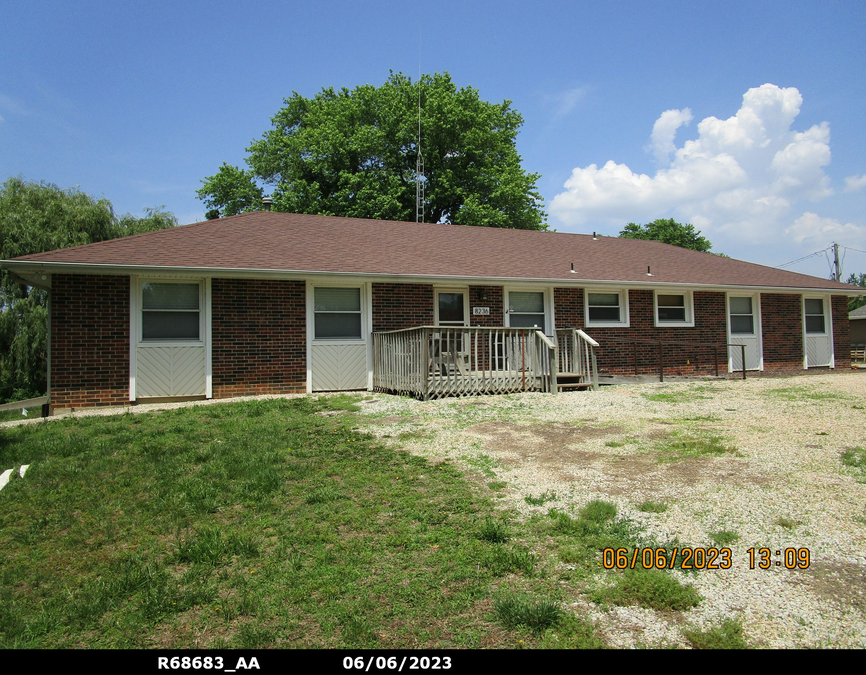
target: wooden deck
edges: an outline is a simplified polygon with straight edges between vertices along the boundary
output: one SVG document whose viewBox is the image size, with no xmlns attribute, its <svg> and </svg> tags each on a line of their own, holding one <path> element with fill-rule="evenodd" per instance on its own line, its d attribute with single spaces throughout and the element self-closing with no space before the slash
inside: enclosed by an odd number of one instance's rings
<svg viewBox="0 0 866 675">
<path fill-rule="evenodd" d="M 598 385 L 589 374 L 589 366 L 594 365 L 594 356 L 589 360 L 590 351 L 582 352 L 570 329 L 555 341 L 534 328 L 422 327 L 373 334 L 373 387 L 375 391 L 413 396 L 425 400 L 447 396 L 460 396 L 482 394 L 502 394 L 531 391 L 556 393 L 560 388 L 585 388 Z M 583 364 L 588 369 L 580 371 Z"/>
</svg>

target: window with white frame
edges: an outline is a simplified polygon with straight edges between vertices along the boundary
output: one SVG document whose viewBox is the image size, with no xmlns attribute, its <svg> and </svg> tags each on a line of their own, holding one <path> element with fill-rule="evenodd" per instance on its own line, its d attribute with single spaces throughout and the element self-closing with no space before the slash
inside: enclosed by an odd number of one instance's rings
<svg viewBox="0 0 866 675">
<path fill-rule="evenodd" d="M 544 292 L 508 291 L 508 300 L 509 326 L 513 328 L 518 327 L 536 327 L 545 331 L 545 307 Z"/>
<path fill-rule="evenodd" d="M 586 310 L 586 326 L 628 326 L 627 291 L 611 292 L 605 292 L 587 291 L 585 296 Z"/>
<path fill-rule="evenodd" d="M 141 289 L 142 293 L 141 342 L 192 341 L 201 341 L 201 282 L 144 282 Z"/>
<path fill-rule="evenodd" d="M 739 335 L 755 335 L 755 314 L 753 302 L 753 298 L 746 296 L 743 297 L 729 296 L 730 332 L 732 336 Z"/>
<path fill-rule="evenodd" d="M 805 326 L 807 334 L 826 334 L 826 325 L 824 309 L 824 302 L 822 298 L 805 298 L 804 301 Z"/>
<path fill-rule="evenodd" d="M 315 339 L 356 340 L 362 339 L 361 318 L 361 297 L 360 288 L 316 287 L 314 291 L 314 313 Z"/>
<path fill-rule="evenodd" d="M 655 292 L 655 317 L 657 326 L 694 326 L 691 293 L 681 293 Z"/>
</svg>

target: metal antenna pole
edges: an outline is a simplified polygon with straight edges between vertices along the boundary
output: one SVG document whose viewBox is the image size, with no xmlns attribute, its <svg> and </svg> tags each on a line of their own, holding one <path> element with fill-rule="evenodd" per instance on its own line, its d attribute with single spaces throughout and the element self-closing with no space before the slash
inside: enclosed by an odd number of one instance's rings
<svg viewBox="0 0 866 675">
<path fill-rule="evenodd" d="M 424 222 L 425 210 L 425 182 L 423 158 L 421 146 L 421 89 L 422 85 L 421 68 L 421 37 L 419 33 L 419 62 L 418 91 L 418 121 L 417 144 L 416 175 L 416 222 Z"/>
</svg>

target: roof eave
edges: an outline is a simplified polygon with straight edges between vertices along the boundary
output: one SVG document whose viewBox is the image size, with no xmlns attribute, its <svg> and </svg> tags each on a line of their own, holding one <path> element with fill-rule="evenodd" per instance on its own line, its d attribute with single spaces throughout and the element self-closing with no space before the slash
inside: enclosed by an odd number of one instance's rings
<svg viewBox="0 0 866 675">
<path fill-rule="evenodd" d="M 726 292 L 730 291 L 800 293 L 825 293 L 855 297 L 863 294 L 854 290 L 850 291 L 834 287 L 797 287 L 738 284 L 712 284 L 665 281 L 656 277 L 646 281 L 603 280 L 580 278 L 536 278 L 500 276 L 496 277 L 451 275 L 395 274 L 355 272 L 338 272 L 322 270 L 282 270 L 261 268 L 182 267 L 50 262 L 23 260 L 0 260 L 0 266 L 7 268 L 25 284 L 42 288 L 51 288 L 50 274 L 56 273 L 155 276 L 169 276 L 277 279 L 300 280 L 337 277 L 388 283 L 424 283 L 457 285 L 471 283 L 475 285 L 540 285 L 566 287 L 607 287 L 649 289 L 661 287 Z"/>
</svg>

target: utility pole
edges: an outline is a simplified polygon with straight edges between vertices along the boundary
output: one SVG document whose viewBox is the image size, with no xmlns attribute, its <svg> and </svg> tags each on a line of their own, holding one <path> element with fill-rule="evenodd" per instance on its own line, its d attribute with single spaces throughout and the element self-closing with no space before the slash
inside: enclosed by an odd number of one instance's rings
<svg viewBox="0 0 866 675">
<path fill-rule="evenodd" d="M 841 281 L 841 272 L 839 258 L 839 247 L 838 243 L 833 242 L 834 256 L 834 279 L 837 281 Z"/>
</svg>

